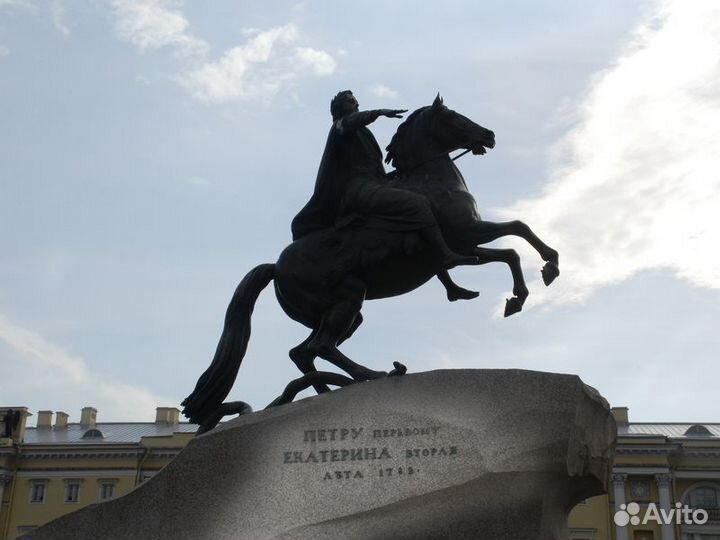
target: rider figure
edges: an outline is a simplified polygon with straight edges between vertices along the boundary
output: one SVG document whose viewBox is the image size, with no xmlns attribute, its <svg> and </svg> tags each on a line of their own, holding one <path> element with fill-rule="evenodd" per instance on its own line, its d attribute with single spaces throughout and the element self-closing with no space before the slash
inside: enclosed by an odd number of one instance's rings
<svg viewBox="0 0 720 540">
<path fill-rule="evenodd" d="M 365 218 L 366 226 L 395 232 L 418 231 L 427 242 L 441 253 L 443 270 L 438 276 L 446 287 L 449 299 L 471 298 L 478 295 L 472 291 L 468 291 L 452 283 L 445 270 L 461 264 L 471 264 L 477 261 L 476 257 L 460 255 L 454 252 L 446 244 L 428 201 L 423 195 L 402 189 L 394 188 L 387 179 L 383 164 L 382 152 L 374 136 L 366 126 L 381 116 L 400 119 L 406 110 L 383 109 L 366 111 L 359 111 L 358 103 L 351 91 L 347 90 L 337 94 L 330 104 L 333 121 L 319 169 L 312 198 L 292 221 L 293 240 L 312 232 L 333 226 L 342 227 L 358 216 Z"/>
</svg>

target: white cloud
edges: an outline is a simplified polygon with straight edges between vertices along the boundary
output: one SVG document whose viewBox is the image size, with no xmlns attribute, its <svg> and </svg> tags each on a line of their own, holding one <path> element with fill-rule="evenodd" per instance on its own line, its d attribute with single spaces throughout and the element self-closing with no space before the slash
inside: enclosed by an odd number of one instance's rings
<svg viewBox="0 0 720 540">
<path fill-rule="evenodd" d="M 335 69 L 335 62 L 329 54 L 318 50 L 302 47 L 291 50 L 288 45 L 298 40 L 298 31 L 294 25 L 290 24 L 253 34 L 244 45 L 235 47 L 226 51 L 218 61 L 208 63 L 184 76 L 179 77 L 180 82 L 199 100 L 209 103 L 218 103 L 270 97 L 279 91 L 286 83 L 299 75 L 297 69 L 299 65 L 310 66 L 316 75 L 327 75 Z"/>
<path fill-rule="evenodd" d="M 52 5 L 52 9 L 53 23 L 57 30 L 61 32 L 65 37 L 69 37 L 71 33 L 70 30 L 65 21 L 65 9 L 62 3 L 57 0 L 55 0 Z"/>
<path fill-rule="evenodd" d="M 667 269 L 693 285 L 720 289 L 720 227 L 716 226 L 720 199 L 720 4 L 714 1 L 688 2 L 673 0 L 662 3 L 659 16 L 638 28 L 632 43 L 612 67 L 596 76 L 591 89 L 580 107 L 579 122 L 555 148 L 556 162 L 551 172 L 552 181 L 541 196 L 524 200 L 500 212 L 506 217 L 523 219 L 561 253 L 562 276 L 540 300 L 556 302 L 579 302 L 601 287 L 623 281 L 646 269 Z"/>
<path fill-rule="evenodd" d="M 0 45 L 0 57 L 7 56 L 10 54 L 10 49 L 7 47 L 3 45 Z"/>
<path fill-rule="evenodd" d="M 60 346 L 32 331 L 14 324 L 0 316 L 0 344 L 7 348 L 0 356 L 0 370 L 3 374 L 3 393 L 2 400 L 6 403 L 20 404 L 39 408 L 50 407 L 72 413 L 87 405 L 94 406 L 99 410 L 103 420 L 152 420 L 155 407 L 173 405 L 174 401 L 170 398 L 157 396 L 141 387 L 108 381 L 90 371 L 85 360 L 68 352 Z"/>
<path fill-rule="evenodd" d="M 316 75 L 323 76 L 332 74 L 335 70 L 336 66 L 336 62 L 331 55 L 324 51 L 306 47 L 300 47 L 296 49 L 296 55 L 297 59 L 301 64 L 311 68 Z"/>
<path fill-rule="evenodd" d="M 304 46 L 290 48 L 289 44 L 297 42 L 299 33 L 295 25 L 290 24 L 263 31 L 256 28 L 245 28 L 240 31 L 247 39 L 245 44 L 227 49 L 216 61 L 206 61 L 200 66 L 177 75 L 174 79 L 197 99 L 206 103 L 222 103 L 270 98 L 289 82 L 310 72 L 314 76 L 327 76 L 335 71 L 336 63 L 332 55 L 324 51 Z M 113 10 L 116 17 L 116 30 L 120 38 L 133 44 L 141 50 L 156 49 L 171 47 L 179 57 L 191 57 L 204 59 L 210 48 L 206 41 L 195 36 L 189 30 L 190 24 L 175 1 L 169 0 L 112 0 Z"/>
<path fill-rule="evenodd" d="M 380 98 L 394 99 L 398 97 L 398 93 L 397 92 L 382 84 L 375 84 L 370 89 L 372 94 Z"/>
<path fill-rule="evenodd" d="M 117 18 L 116 25 L 116 30 L 120 38 L 133 44 L 141 50 L 152 49 L 157 49 L 168 46 L 172 47 L 178 56 L 183 57 L 205 54 L 210 47 L 205 41 L 194 36 L 189 31 L 189 24 L 186 18 L 176 6 L 176 2 L 168 0 L 114 0 L 112 4 L 114 13 Z"/>
<path fill-rule="evenodd" d="M 218 61 L 206 64 L 181 79 L 181 81 L 195 97 L 202 101 L 211 102 L 224 102 L 274 94 L 280 88 L 283 73 L 273 71 L 258 73 L 258 68 L 269 63 L 276 42 L 287 43 L 295 39 L 297 32 L 292 24 L 259 33 L 250 38 L 245 45 L 232 48 L 226 51 Z"/>
</svg>

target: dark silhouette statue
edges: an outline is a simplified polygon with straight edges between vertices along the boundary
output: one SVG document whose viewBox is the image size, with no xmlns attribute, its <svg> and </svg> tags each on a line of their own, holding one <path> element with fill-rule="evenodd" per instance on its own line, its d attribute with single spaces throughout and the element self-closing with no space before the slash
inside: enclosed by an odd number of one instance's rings
<svg viewBox="0 0 720 540">
<path fill-rule="evenodd" d="M 494 133 L 446 107 L 438 94 L 432 105 L 417 109 L 401 124 L 387 148 L 386 161 L 397 169 L 389 177 L 385 175 L 380 148 L 367 126 L 381 116 L 398 119 L 405 110 L 360 111 L 351 91 L 339 92 L 331 105 L 333 122 L 318 173 L 313 196 L 292 222 L 293 242 L 283 250 L 275 264 L 262 264 L 251 270 L 239 284 L 227 310 L 224 329 L 213 360 L 183 404 L 185 417 L 201 425 L 200 433 L 215 426 L 223 415 L 251 411 L 245 402 L 223 403 L 235 380 L 249 340 L 251 314 L 260 292 L 273 280 L 277 300 L 288 316 L 311 329 L 309 337 L 290 351 L 290 357 L 304 375 L 291 383 L 271 406 L 291 401 L 299 391 L 312 385 L 318 393 L 329 391 L 328 385 L 341 386 L 360 381 L 405 373 L 406 368 L 397 362 L 390 373 L 372 370 L 349 359 L 337 347 L 353 335 L 362 322 L 361 310 L 364 301 L 400 295 L 413 290 L 437 275 L 446 287 L 450 299 L 477 296 L 453 283 L 446 270 L 455 266 L 504 262 L 509 266 L 513 280 L 513 296 L 506 302 L 505 317 L 521 311 L 528 294 L 517 253 L 513 250 L 479 247 L 506 235 L 520 236 L 533 246 L 546 263 L 541 272 L 547 286 L 558 276 L 558 253 L 544 243 L 521 221 L 496 223 L 482 220 L 464 179 L 448 153 L 461 148 L 478 155 L 495 146 Z M 350 377 L 316 370 L 314 363 L 318 356 L 345 371 Z"/>
<path fill-rule="evenodd" d="M 360 219 L 365 227 L 392 232 L 405 232 L 416 231 L 428 244 L 441 252 L 443 257 L 443 268 L 441 280 L 445 286 L 450 300 L 475 298 L 478 294 L 461 288 L 454 284 L 445 270 L 460 264 L 471 264 L 477 261 L 476 257 L 456 254 L 447 245 L 432 210 L 430 202 L 424 195 L 408 191 L 388 180 L 383 163 L 383 154 L 374 136 L 366 126 L 380 117 L 399 118 L 406 110 L 383 109 L 360 112 L 357 100 L 350 90 L 337 93 L 331 104 L 332 125 L 318 172 L 313 196 L 292 222 L 293 241 L 310 233 L 331 227 L 341 230 Z"/>
<path fill-rule="evenodd" d="M 382 153 L 377 142 L 367 126 L 381 116 L 400 119 L 406 110 L 384 109 L 360 112 L 358 103 L 351 91 L 347 90 L 339 93 L 331 102 L 331 113 L 333 121 L 321 162 L 312 198 L 294 219 L 292 225 L 293 241 L 308 233 L 333 226 L 340 228 L 353 222 L 353 218 L 363 217 L 365 226 L 397 232 L 416 230 L 421 231 L 430 244 L 439 246 L 445 255 L 447 269 L 458 263 L 474 262 L 452 252 L 446 244 L 427 198 L 410 192 L 388 181 L 382 161 Z M 477 297 L 479 293 L 457 286 L 444 268 L 438 275 L 446 289 L 449 300 L 470 299 Z"/>
</svg>

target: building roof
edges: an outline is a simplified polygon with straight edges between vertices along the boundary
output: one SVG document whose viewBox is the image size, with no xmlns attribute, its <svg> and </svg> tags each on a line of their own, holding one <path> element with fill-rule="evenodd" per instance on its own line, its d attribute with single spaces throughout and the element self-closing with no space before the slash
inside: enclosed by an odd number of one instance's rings
<svg viewBox="0 0 720 540">
<path fill-rule="evenodd" d="M 669 438 L 688 439 L 707 439 L 720 438 L 720 423 L 633 423 L 626 424 L 618 424 L 618 436 L 624 437 L 631 436 L 660 436 Z"/>
<path fill-rule="evenodd" d="M 78 424 L 69 424 L 66 428 L 40 427 L 28 427 L 25 432 L 24 439 L 24 444 L 40 444 L 44 445 L 51 444 L 95 445 L 110 444 L 134 444 L 139 443 L 142 437 L 163 436 L 171 436 L 175 433 L 195 433 L 199 426 L 195 424 L 185 423 L 170 424 L 164 423 L 114 423 L 98 423 L 94 426 L 82 426 Z M 96 429 L 99 433 L 91 432 Z"/>
<path fill-rule="evenodd" d="M 104 444 L 139 443 L 142 437 L 163 436 L 171 436 L 175 433 L 195 433 L 199 425 L 187 423 L 170 424 L 158 423 L 114 423 L 98 423 L 93 427 L 70 424 L 65 428 L 57 429 L 50 427 L 43 428 L 27 427 L 24 438 L 24 444 L 86 444 L 91 445 Z M 658 436 L 671 438 L 694 439 L 720 438 L 720 423 L 693 424 L 689 423 L 631 423 L 618 425 L 618 435 L 622 437 L 643 436 Z M 708 432 L 703 434 L 703 430 L 694 429 L 697 433 L 686 434 L 693 426 L 702 426 Z"/>
</svg>

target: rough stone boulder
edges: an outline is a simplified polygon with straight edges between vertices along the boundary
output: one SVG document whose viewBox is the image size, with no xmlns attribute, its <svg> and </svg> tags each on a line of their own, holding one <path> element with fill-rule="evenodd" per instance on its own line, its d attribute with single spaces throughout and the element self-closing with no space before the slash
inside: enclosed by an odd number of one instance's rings
<svg viewBox="0 0 720 540">
<path fill-rule="evenodd" d="M 214 539 L 314 539 L 408 539 L 559 540 L 567 538 L 567 513 L 581 500 L 605 492 L 617 429 L 605 400 L 576 376 L 516 370 L 441 370 L 372 381 L 237 418 L 194 440 L 172 463 L 152 479 L 121 498 L 87 508 L 54 521 L 23 537 L 34 540 L 67 540 L 80 538 L 181 540 Z"/>
</svg>

